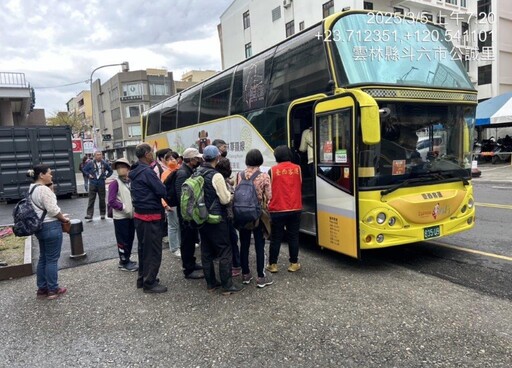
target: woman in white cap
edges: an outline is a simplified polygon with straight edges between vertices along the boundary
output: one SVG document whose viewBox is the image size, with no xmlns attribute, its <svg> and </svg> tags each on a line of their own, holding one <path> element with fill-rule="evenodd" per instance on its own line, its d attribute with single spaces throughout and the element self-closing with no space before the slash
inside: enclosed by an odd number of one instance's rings
<svg viewBox="0 0 512 368">
<path fill-rule="evenodd" d="M 117 245 L 120 260 L 118 268 L 121 270 L 134 272 L 138 270 L 137 263 L 130 260 L 135 234 L 135 227 L 133 217 L 133 211 L 132 200 L 130 190 L 130 183 L 128 176 L 131 166 L 128 160 L 124 158 L 120 158 L 114 162 L 113 167 L 117 172 L 118 178 L 110 183 L 108 193 L 108 203 L 109 217 L 113 217 L 114 226 Z M 109 215 L 112 210 L 112 216 Z"/>
</svg>

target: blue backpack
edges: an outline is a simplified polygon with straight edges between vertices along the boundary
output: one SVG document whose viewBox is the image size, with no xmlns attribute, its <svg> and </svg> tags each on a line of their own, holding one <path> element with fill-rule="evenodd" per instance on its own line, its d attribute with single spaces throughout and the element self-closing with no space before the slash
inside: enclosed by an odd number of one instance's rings
<svg viewBox="0 0 512 368">
<path fill-rule="evenodd" d="M 243 228 L 256 222 L 260 218 L 262 210 L 261 205 L 258 199 L 254 182 L 255 178 L 261 173 L 258 169 L 249 179 L 246 179 L 244 173 L 239 174 L 240 179 L 241 179 L 234 192 L 233 207 L 233 213 L 235 225 Z"/>
<path fill-rule="evenodd" d="M 19 237 L 28 236 L 32 235 L 41 229 L 47 211 L 35 205 L 43 211 L 42 217 L 38 216 L 32 205 L 32 201 L 31 197 L 33 192 L 40 185 L 34 185 L 34 186 L 25 196 L 25 197 L 18 202 L 13 211 L 14 224 L 13 229 L 14 234 Z"/>
</svg>

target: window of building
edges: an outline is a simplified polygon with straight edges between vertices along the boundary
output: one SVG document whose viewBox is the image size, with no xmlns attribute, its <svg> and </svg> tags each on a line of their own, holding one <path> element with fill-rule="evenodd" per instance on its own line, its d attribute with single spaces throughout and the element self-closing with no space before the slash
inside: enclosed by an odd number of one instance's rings
<svg viewBox="0 0 512 368">
<path fill-rule="evenodd" d="M 433 21 L 433 15 L 429 13 L 425 12 L 422 13 L 422 18 L 427 19 L 430 21 Z"/>
<path fill-rule="evenodd" d="M 128 83 L 123 85 L 123 96 L 127 97 L 128 96 L 142 96 L 143 94 L 143 87 L 142 83 Z"/>
<path fill-rule="evenodd" d="M 272 20 L 273 22 L 281 18 L 281 7 L 279 6 L 272 10 Z"/>
<path fill-rule="evenodd" d="M 492 31 L 484 32 L 486 31 L 481 31 L 478 36 L 478 48 L 479 52 L 482 52 L 484 47 L 492 47 Z"/>
<path fill-rule="evenodd" d="M 457 0 L 446 0 L 444 1 L 448 4 L 457 5 Z"/>
<path fill-rule="evenodd" d="M 324 18 L 334 13 L 334 0 L 330 0 L 322 5 L 323 13 L 323 18 Z"/>
<path fill-rule="evenodd" d="M 293 20 L 285 24 L 286 31 L 286 37 L 289 37 L 295 33 L 294 21 Z"/>
<path fill-rule="evenodd" d="M 112 110 L 111 111 L 111 115 L 112 121 L 116 121 L 121 119 L 120 107 L 119 109 L 119 107 Z"/>
<path fill-rule="evenodd" d="M 252 46 L 250 42 L 246 44 L 245 45 L 245 57 L 248 58 L 252 56 Z"/>
<path fill-rule="evenodd" d="M 162 96 L 169 95 L 169 88 L 168 84 L 164 84 L 150 83 L 149 85 L 150 91 L 150 95 L 155 96 Z"/>
<path fill-rule="evenodd" d="M 140 116 L 140 109 L 139 105 L 132 105 L 130 106 L 125 106 L 125 116 L 128 118 Z"/>
<path fill-rule="evenodd" d="M 461 7 L 462 7 L 466 8 L 467 6 L 467 0 L 461 0 Z"/>
<path fill-rule="evenodd" d="M 482 19 L 487 18 L 491 12 L 491 0 L 479 0 L 477 6 L 478 7 L 477 14 L 479 20 Z"/>
<path fill-rule="evenodd" d="M 141 128 L 139 124 L 135 125 L 128 125 L 128 137 L 132 138 L 141 136 Z"/>
<path fill-rule="evenodd" d="M 110 99 L 110 101 L 113 102 L 119 99 L 119 90 L 117 86 L 113 88 L 109 91 Z"/>
<path fill-rule="evenodd" d="M 113 139 L 117 141 L 121 141 L 123 138 L 123 132 L 121 127 L 113 129 Z"/>
<path fill-rule="evenodd" d="M 373 3 L 368 1 L 364 1 L 364 9 L 367 10 L 373 10 Z"/>
<path fill-rule="evenodd" d="M 393 10 L 394 13 L 398 13 L 399 14 L 404 15 L 404 9 L 399 7 L 394 7 Z"/>
<path fill-rule="evenodd" d="M 299 24 L 299 31 L 301 31 L 305 29 L 305 22 L 303 21 L 302 20 Z"/>
<path fill-rule="evenodd" d="M 479 67 L 478 68 L 478 83 L 479 85 L 483 85 L 492 83 L 492 64 L 491 64 Z"/>
<path fill-rule="evenodd" d="M 437 24 L 441 25 L 441 26 L 445 27 L 446 23 L 446 18 L 441 16 L 437 16 Z"/>
<path fill-rule="evenodd" d="M 230 93 L 232 78 L 232 70 L 229 70 L 205 83 L 201 94 L 200 115 L 199 122 L 204 122 L 227 116 L 228 114 Z"/>
<path fill-rule="evenodd" d="M 245 11 L 247 12 L 243 13 L 243 25 L 244 29 L 246 29 L 250 27 L 250 16 L 249 11 Z"/>
</svg>

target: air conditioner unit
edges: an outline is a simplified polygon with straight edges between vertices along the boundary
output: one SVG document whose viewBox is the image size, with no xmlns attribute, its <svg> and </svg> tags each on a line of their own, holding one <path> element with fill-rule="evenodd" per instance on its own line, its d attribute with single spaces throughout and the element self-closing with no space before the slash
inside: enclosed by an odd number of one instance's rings
<svg viewBox="0 0 512 368">
<path fill-rule="evenodd" d="M 292 0 L 283 0 L 283 7 L 285 8 L 289 8 L 291 6 Z"/>
</svg>

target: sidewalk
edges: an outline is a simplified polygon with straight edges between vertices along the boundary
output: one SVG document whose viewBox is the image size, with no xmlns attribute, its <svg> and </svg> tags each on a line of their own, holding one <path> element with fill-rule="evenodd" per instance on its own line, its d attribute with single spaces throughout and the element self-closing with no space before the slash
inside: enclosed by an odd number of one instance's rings
<svg viewBox="0 0 512 368">
<path fill-rule="evenodd" d="M 479 164 L 478 167 L 482 173 L 479 178 L 473 178 L 473 183 L 508 183 L 512 184 L 512 165 L 503 163 L 498 164 L 494 165 L 490 163 L 483 164 Z"/>
</svg>

